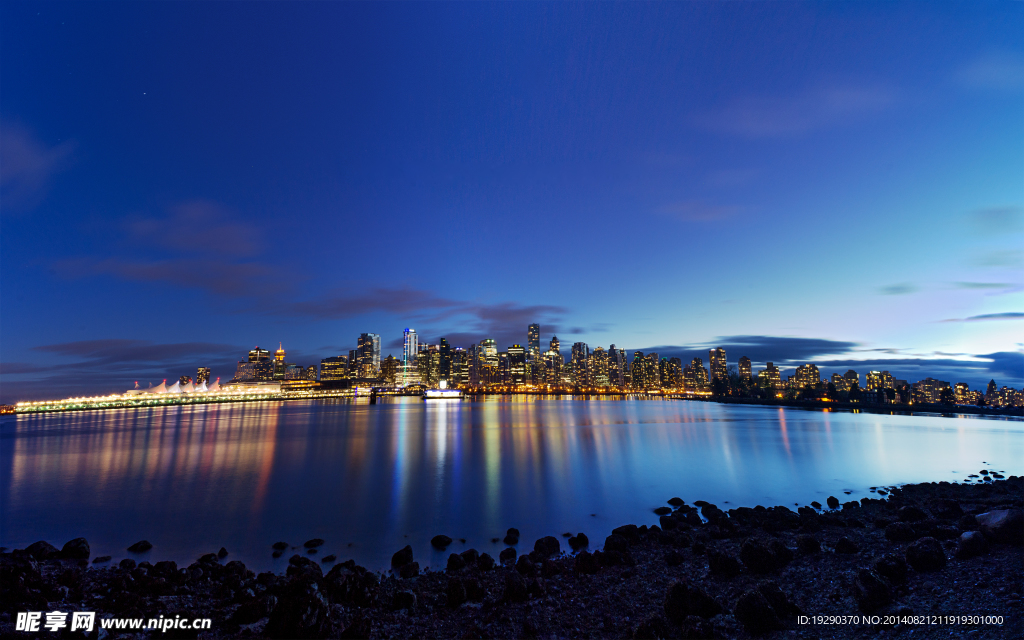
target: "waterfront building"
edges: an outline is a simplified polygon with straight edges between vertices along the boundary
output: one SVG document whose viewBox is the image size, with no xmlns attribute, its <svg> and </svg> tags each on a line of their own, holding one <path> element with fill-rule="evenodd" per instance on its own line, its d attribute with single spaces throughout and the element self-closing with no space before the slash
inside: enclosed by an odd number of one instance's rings
<svg viewBox="0 0 1024 640">
<path fill-rule="evenodd" d="M 767 389 L 778 389 L 782 387 L 780 371 L 772 362 L 766 362 L 766 368 L 758 372 L 758 381 L 760 386 Z"/>
<path fill-rule="evenodd" d="M 358 349 L 349 350 L 348 363 L 348 378 L 362 378 L 362 372 L 360 354 Z"/>
<path fill-rule="evenodd" d="M 663 388 L 677 390 L 683 387 L 683 369 L 681 359 L 677 357 L 662 360 L 660 364 Z"/>
<path fill-rule="evenodd" d="M 204 383 L 208 383 L 210 379 L 211 369 L 207 367 L 199 367 L 197 370 L 196 385 L 200 385 Z"/>
<path fill-rule="evenodd" d="M 582 342 L 573 343 L 571 350 L 571 361 L 573 365 L 573 385 L 580 387 L 585 387 L 590 385 L 590 377 L 588 368 L 589 348 L 587 344 Z"/>
<path fill-rule="evenodd" d="M 702 359 L 696 356 L 691 362 L 691 367 L 693 372 L 694 386 L 700 390 L 706 390 L 709 386 L 709 377 L 708 370 L 703 366 Z"/>
<path fill-rule="evenodd" d="M 248 362 L 255 362 L 270 361 L 270 350 L 262 349 L 257 346 L 254 349 L 249 351 L 248 358 Z"/>
<path fill-rule="evenodd" d="M 562 365 L 564 364 L 560 353 L 554 349 L 550 349 L 544 354 L 546 379 L 546 384 L 557 386 L 562 384 Z"/>
<path fill-rule="evenodd" d="M 971 395 L 969 385 L 963 382 L 959 382 L 954 385 L 954 396 L 957 404 L 971 404 L 970 399 Z"/>
<path fill-rule="evenodd" d="M 192 380 L 191 376 L 186 375 L 182 375 L 179 379 L 179 384 L 182 386 L 186 385 L 192 382 Z"/>
<path fill-rule="evenodd" d="M 440 378 L 446 380 L 451 380 L 451 365 L 452 351 L 450 345 L 446 339 L 442 337 L 439 341 L 440 363 Z"/>
<path fill-rule="evenodd" d="M 891 376 L 888 371 L 881 372 L 879 371 L 869 371 L 866 377 L 866 381 L 865 390 L 872 391 L 880 389 L 894 388 L 893 381 Z"/>
<path fill-rule="evenodd" d="M 500 384 L 511 384 L 511 377 L 509 355 L 507 351 L 497 352 L 496 382 Z"/>
<path fill-rule="evenodd" d="M 526 349 L 520 345 L 516 344 L 510 347 L 507 352 L 508 368 L 508 380 L 512 385 L 520 386 L 526 384 Z"/>
<path fill-rule="evenodd" d="M 740 379 L 749 381 L 752 380 L 752 364 L 750 359 L 746 356 L 742 356 L 738 362 L 738 373 Z"/>
<path fill-rule="evenodd" d="M 286 354 L 282 344 L 279 342 L 279 349 L 274 352 L 273 367 L 273 380 L 281 380 L 286 379 L 286 373 L 287 363 L 285 362 Z"/>
<path fill-rule="evenodd" d="M 560 344 L 559 340 L 557 336 L 553 336 L 549 343 L 549 350 L 554 352 L 560 355 Z"/>
<path fill-rule="evenodd" d="M 793 378 L 794 388 L 799 389 L 803 389 L 808 386 L 815 387 L 820 383 L 820 372 L 816 365 L 808 363 L 797 367 L 796 372 Z"/>
<path fill-rule="evenodd" d="M 646 390 L 648 381 L 645 363 L 646 359 L 642 351 L 635 351 L 630 366 L 630 385 L 633 390 Z"/>
<path fill-rule="evenodd" d="M 624 388 L 626 385 L 626 380 L 628 369 L 628 363 L 624 350 L 616 348 L 613 343 L 608 350 L 608 371 L 609 385 L 618 388 Z"/>
<path fill-rule="evenodd" d="M 440 351 L 438 345 L 421 345 L 421 350 L 416 360 L 419 377 L 419 382 L 431 388 L 436 388 L 440 380 Z"/>
<path fill-rule="evenodd" d="M 709 357 L 710 379 L 712 382 L 716 377 L 724 381 L 728 381 L 726 353 L 724 348 L 709 349 Z"/>
<path fill-rule="evenodd" d="M 855 371 L 851 369 L 846 372 L 843 376 L 846 381 L 847 389 L 851 389 L 855 386 L 860 387 L 859 378 L 859 374 Z"/>
<path fill-rule="evenodd" d="M 364 333 L 359 335 L 357 350 L 359 353 L 359 364 L 361 377 L 368 378 L 376 378 L 379 371 L 381 355 L 380 336 L 374 333 Z"/>
<path fill-rule="evenodd" d="M 454 348 L 451 353 L 451 359 L 449 383 L 449 387 L 456 387 L 465 388 L 470 384 L 469 369 L 469 353 L 466 349 L 460 348 Z"/>
<path fill-rule="evenodd" d="M 403 335 L 403 350 L 401 366 L 401 376 L 400 385 L 406 386 L 419 383 L 419 374 L 416 360 L 419 352 L 419 347 L 418 336 L 414 328 L 405 328 Z"/>
<path fill-rule="evenodd" d="M 950 382 L 942 381 L 929 377 L 917 382 L 913 386 L 917 393 L 914 395 L 915 401 L 919 400 L 926 403 L 940 403 L 943 389 L 951 389 Z"/>
<path fill-rule="evenodd" d="M 609 363 L 608 355 L 602 347 L 598 346 L 593 351 L 588 359 L 588 370 L 590 375 L 589 386 L 600 387 L 605 387 L 609 386 Z"/>
<path fill-rule="evenodd" d="M 393 387 L 398 386 L 401 378 L 402 364 L 400 360 L 389 354 L 385 359 L 381 361 L 380 375 L 380 379 L 383 385 L 389 387 Z"/>
<path fill-rule="evenodd" d="M 320 365 L 320 381 L 336 381 L 348 378 L 348 358 L 344 356 L 335 356 L 322 359 Z"/>
<path fill-rule="evenodd" d="M 833 373 L 831 377 L 831 382 L 835 388 L 839 392 L 845 392 L 849 391 L 848 381 L 841 374 L 837 373 Z"/>
</svg>

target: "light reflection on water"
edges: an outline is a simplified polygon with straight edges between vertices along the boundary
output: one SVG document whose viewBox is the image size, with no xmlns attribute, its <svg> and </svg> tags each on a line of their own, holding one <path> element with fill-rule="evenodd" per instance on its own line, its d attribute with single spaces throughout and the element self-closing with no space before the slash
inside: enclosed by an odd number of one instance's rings
<svg viewBox="0 0 1024 640">
<path fill-rule="evenodd" d="M 490 541 L 512 526 L 521 529 L 524 548 L 540 536 L 582 531 L 598 542 L 617 524 L 657 522 L 651 510 L 673 496 L 709 500 L 723 507 L 822 502 L 829 494 L 852 500 L 869 494 L 867 487 L 920 481 L 959 480 L 985 466 L 1021 475 L 1024 456 L 1024 421 L 838 413 L 676 401 L 542 399 L 521 397 L 460 403 L 402 398 L 376 405 L 321 402 L 183 406 L 11 417 L 0 424 L 0 544 L 12 548 L 45 538 L 58 546 L 71 537 L 87 536 L 95 555 L 125 556 L 124 548 L 143 537 L 156 545 L 151 558 L 187 562 L 222 545 L 254 569 L 283 569 L 289 554 L 273 562 L 269 545 L 280 539 L 297 545 L 314 536 L 328 540 L 321 553 L 353 558 L 372 568 L 385 569 L 393 552 L 409 542 L 422 565 L 442 566 L 447 555 L 431 550 L 428 539 L 440 532 L 459 540 L 448 552 L 474 547 L 496 556 L 501 547 Z"/>
</svg>

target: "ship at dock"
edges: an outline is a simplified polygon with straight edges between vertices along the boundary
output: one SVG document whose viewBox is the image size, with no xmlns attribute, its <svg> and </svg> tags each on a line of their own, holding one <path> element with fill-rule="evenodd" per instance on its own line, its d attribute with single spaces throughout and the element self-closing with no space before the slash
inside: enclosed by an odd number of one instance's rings
<svg viewBox="0 0 1024 640">
<path fill-rule="evenodd" d="M 448 388 L 447 380 L 440 380 L 437 388 L 425 389 L 423 393 L 423 400 L 461 400 L 464 396 L 463 390 L 456 388 Z"/>
</svg>

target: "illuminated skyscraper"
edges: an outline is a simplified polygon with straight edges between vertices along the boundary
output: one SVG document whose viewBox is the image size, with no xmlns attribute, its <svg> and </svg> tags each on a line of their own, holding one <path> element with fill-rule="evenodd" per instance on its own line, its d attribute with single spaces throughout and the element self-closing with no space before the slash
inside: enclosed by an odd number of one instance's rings
<svg viewBox="0 0 1024 640">
<path fill-rule="evenodd" d="M 540 353 L 540 325 L 535 323 L 528 326 L 528 359 L 532 362 L 539 359 Z"/>
<path fill-rule="evenodd" d="M 588 344 L 581 342 L 573 343 L 571 350 L 571 359 L 574 385 L 582 387 L 589 386 L 591 381 L 589 373 L 588 360 L 590 354 Z"/>
<path fill-rule="evenodd" d="M 279 349 L 274 353 L 273 372 L 273 378 L 277 380 L 286 379 L 287 365 L 285 361 L 286 353 L 281 343 L 279 343 Z"/>
<path fill-rule="evenodd" d="M 709 378 L 707 369 L 703 366 L 702 359 L 697 357 L 692 360 L 690 367 L 691 366 L 693 373 L 694 386 L 700 389 L 706 389 L 709 385 Z"/>
<path fill-rule="evenodd" d="M 728 380 L 726 352 L 723 348 L 717 348 L 709 351 L 709 358 L 710 378 L 712 381 L 716 378 L 726 381 Z"/>
<path fill-rule="evenodd" d="M 210 378 L 211 369 L 207 367 L 199 367 L 197 371 L 196 382 L 197 385 L 200 385 L 204 383 L 208 383 Z"/>
<path fill-rule="evenodd" d="M 588 359 L 588 366 L 590 377 L 590 385 L 598 387 L 605 387 L 609 386 L 609 370 L 608 355 L 602 347 L 596 347 L 590 355 Z"/>
<path fill-rule="evenodd" d="M 249 351 L 248 358 L 248 362 L 255 362 L 270 361 L 270 350 L 262 349 L 257 346 L 252 350 Z"/>
<path fill-rule="evenodd" d="M 643 390 L 647 388 L 648 380 L 645 363 L 646 359 L 642 351 L 635 351 L 630 366 L 630 371 L 631 387 L 636 390 Z"/>
<path fill-rule="evenodd" d="M 558 353 L 560 356 L 560 344 L 559 340 L 557 336 L 553 336 L 549 343 L 549 350 Z"/>
<path fill-rule="evenodd" d="M 798 367 L 794 376 L 794 383 L 798 389 L 802 389 L 808 386 L 815 387 L 820 381 L 820 373 L 816 365 L 807 363 Z"/>
<path fill-rule="evenodd" d="M 614 387 L 621 388 L 625 388 L 628 369 L 628 363 L 626 359 L 624 350 L 616 348 L 613 343 L 608 350 L 608 371 L 609 385 Z"/>
<path fill-rule="evenodd" d="M 451 382 L 451 374 L 452 350 L 448 341 L 444 338 L 440 338 L 439 350 L 440 354 L 440 378 Z"/>
<path fill-rule="evenodd" d="M 417 364 L 416 359 L 419 352 L 418 336 L 415 330 L 407 327 L 404 332 L 404 342 L 402 360 L 401 385 L 407 385 L 416 384 L 419 379 Z"/>
<path fill-rule="evenodd" d="M 771 362 L 766 362 L 766 368 L 758 372 L 758 377 L 759 385 L 765 388 L 772 389 L 780 389 L 782 384 L 780 370 Z"/>
<path fill-rule="evenodd" d="M 526 381 L 526 350 L 520 345 L 514 345 L 508 349 L 509 381 L 515 385 L 523 385 Z"/>
<path fill-rule="evenodd" d="M 843 376 L 847 383 L 847 389 L 851 389 L 855 385 L 859 387 L 859 374 L 855 371 L 851 369 L 846 372 Z"/>
<path fill-rule="evenodd" d="M 738 370 L 740 379 L 748 381 L 752 379 L 752 374 L 751 361 L 747 356 L 743 356 L 739 359 Z"/>
<path fill-rule="evenodd" d="M 400 378 L 401 368 L 401 361 L 389 354 L 385 359 L 381 361 L 381 368 L 379 378 L 384 385 L 390 387 L 397 386 Z"/>
<path fill-rule="evenodd" d="M 360 360 L 361 374 L 363 378 L 376 378 L 379 371 L 381 351 L 380 344 L 380 335 L 372 333 L 364 333 L 360 335 L 358 342 L 358 348 Z"/>
</svg>

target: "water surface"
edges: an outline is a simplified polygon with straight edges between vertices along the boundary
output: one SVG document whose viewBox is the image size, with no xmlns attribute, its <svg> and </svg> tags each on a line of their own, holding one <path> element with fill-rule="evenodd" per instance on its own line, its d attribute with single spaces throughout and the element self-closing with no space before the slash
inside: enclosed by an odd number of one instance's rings
<svg viewBox="0 0 1024 640">
<path fill-rule="evenodd" d="M 269 546 L 279 539 L 297 545 L 316 536 L 327 541 L 319 555 L 336 554 L 377 570 L 387 568 L 392 552 L 410 543 L 421 565 L 443 566 L 447 555 L 432 551 L 428 539 L 441 532 L 459 540 L 447 552 L 473 547 L 496 556 L 503 545 L 490 542 L 514 525 L 523 532 L 521 551 L 540 536 L 583 531 L 593 540 L 603 540 L 611 528 L 625 523 L 656 524 L 652 510 L 674 496 L 712 501 L 722 507 L 807 503 L 834 495 L 846 500 L 867 496 L 869 487 L 923 481 L 960 480 L 984 467 L 1021 475 L 1024 458 L 1024 422 L 1018 420 L 840 413 L 669 400 L 584 400 L 521 397 L 477 402 L 426 401 L 401 397 L 375 405 L 324 401 L 186 406 L 5 417 L 0 425 L 0 545 L 19 548 L 41 538 L 59 546 L 72 537 L 85 536 L 95 555 L 187 562 L 223 546 L 254 570 L 284 570 L 288 555 L 273 561 Z M 156 546 L 148 555 L 132 556 L 124 548 L 144 537 Z"/>
</svg>

